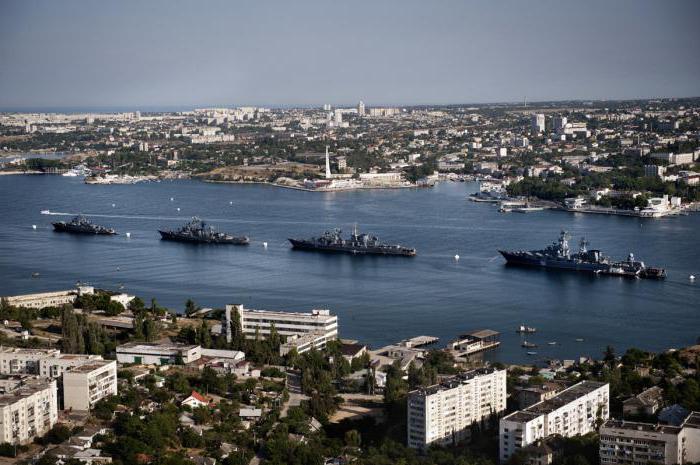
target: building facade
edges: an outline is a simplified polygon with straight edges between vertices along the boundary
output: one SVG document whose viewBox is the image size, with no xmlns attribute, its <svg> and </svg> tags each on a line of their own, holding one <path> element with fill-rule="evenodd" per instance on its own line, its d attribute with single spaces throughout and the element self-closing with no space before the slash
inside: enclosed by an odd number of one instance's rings
<svg viewBox="0 0 700 465">
<path fill-rule="evenodd" d="M 440 384 L 412 391 L 408 394 L 407 405 L 408 418 L 407 427 L 407 443 L 410 448 L 424 449 L 433 444 L 453 444 L 469 437 L 472 425 L 504 412 L 506 408 L 506 371 L 489 368 L 469 371 L 458 375 L 445 381 Z"/>
<path fill-rule="evenodd" d="M 99 400 L 117 394 L 117 362 L 112 360 L 96 360 L 70 369 L 63 373 L 63 405 L 64 409 L 84 411 L 90 410 Z"/>
<path fill-rule="evenodd" d="M 0 442 L 14 444 L 23 444 L 31 442 L 34 437 L 42 436 L 48 432 L 58 420 L 57 384 L 55 380 L 45 380 L 34 378 L 26 380 L 22 380 L 19 384 L 0 396 Z"/>
<path fill-rule="evenodd" d="M 522 410 L 513 413 L 501 419 L 499 427 L 499 460 L 504 463 L 515 453 L 523 448 L 540 440 L 556 435 L 567 437 L 586 434 L 596 430 L 597 422 L 607 420 L 609 416 L 609 384 L 590 381 L 582 381 L 551 398 Z"/>
<path fill-rule="evenodd" d="M 338 338 L 338 320 L 336 315 L 331 315 L 329 310 L 313 310 L 308 313 L 303 313 L 246 309 L 241 305 L 227 305 L 227 309 L 237 312 L 243 333 L 250 338 L 258 334 L 262 337 L 269 336 L 273 324 L 278 334 L 285 337 L 292 336 L 299 336 L 309 333 L 323 334 L 328 338 Z"/>
<path fill-rule="evenodd" d="M 676 426 L 614 420 L 609 420 L 601 427 L 599 451 L 601 465 L 619 464 L 630 465 L 654 463 L 668 465 L 695 463 L 700 462 L 700 412 L 691 412 L 680 426 Z"/>
</svg>

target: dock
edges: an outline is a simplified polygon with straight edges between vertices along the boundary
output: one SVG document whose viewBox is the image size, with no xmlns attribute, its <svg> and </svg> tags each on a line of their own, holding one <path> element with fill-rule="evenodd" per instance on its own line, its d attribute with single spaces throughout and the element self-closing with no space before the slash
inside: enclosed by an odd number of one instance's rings
<svg viewBox="0 0 700 465">
<path fill-rule="evenodd" d="M 500 333 L 496 331 L 488 329 L 483 329 L 460 335 L 457 339 L 450 344 L 449 348 L 459 353 L 459 356 L 466 356 L 498 347 L 500 343 L 499 339 Z"/>
<path fill-rule="evenodd" d="M 409 348 L 420 347 L 430 345 L 435 343 L 439 341 L 439 337 L 421 335 L 411 338 L 403 340 L 397 344 Z"/>
</svg>

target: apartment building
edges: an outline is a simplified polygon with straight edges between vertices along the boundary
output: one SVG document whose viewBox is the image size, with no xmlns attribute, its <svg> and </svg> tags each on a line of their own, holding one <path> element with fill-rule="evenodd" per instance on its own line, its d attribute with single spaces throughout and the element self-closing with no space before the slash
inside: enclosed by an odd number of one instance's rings
<svg viewBox="0 0 700 465">
<path fill-rule="evenodd" d="M 185 364 L 201 359 L 202 353 L 201 345 L 190 345 L 175 343 L 147 343 L 133 342 L 119 345 L 116 350 L 118 363 L 157 365 L 176 364 L 181 358 L 181 362 Z"/>
<path fill-rule="evenodd" d="M 0 396 L 0 443 L 23 444 L 31 442 L 35 436 L 42 436 L 50 430 L 58 420 L 57 384 L 55 380 L 46 380 L 38 378 L 24 378 L 11 384 L 3 383 L 4 391 Z"/>
<path fill-rule="evenodd" d="M 609 420 L 601 427 L 600 434 L 599 456 L 601 465 L 620 464 L 627 465 L 646 464 L 653 463 L 667 465 L 680 465 L 700 462 L 700 412 L 691 412 L 680 426 L 676 426 L 614 420 Z"/>
<path fill-rule="evenodd" d="M 28 349 L 0 347 L 0 374 L 10 375 L 25 374 L 32 374 L 48 380 L 59 380 L 61 398 L 64 409 L 89 410 L 99 400 L 107 396 L 117 393 L 116 362 L 104 360 L 99 355 L 67 354 L 61 354 L 59 350 L 49 349 Z"/>
<path fill-rule="evenodd" d="M 583 381 L 568 388 L 551 398 L 506 416 L 500 420 L 499 433 L 499 459 L 503 462 L 507 461 L 514 453 L 531 444 L 554 435 L 569 437 L 586 434 L 595 430 L 597 421 L 607 420 L 609 416 L 609 384 L 590 381 Z"/>
<path fill-rule="evenodd" d="M 437 385 L 412 391 L 408 394 L 407 405 L 408 418 L 407 437 L 407 446 L 418 449 L 424 449 L 433 444 L 451 444 L 459 442 L 469 437 L 471 426 L 488 418 L 492 415 L 498 415 L 506 410 L 506 371 L 488 368 L 469 371 L 450 378 Z"/>
<path fill-rule="evenodd" d="M 40 361 L 43 359 L 60 355 L 60 350 L 56 349 L 26 349 L 11 347 L 0 347 L 0 374 L 6 375 L 25 374 L 40 374 Z"/>
<path fill-rule="evenodd" d="M 328 338 L 337 338 L 338 332 L 338 321 L 337 316 L 331 315 L 329 310 L 313 310 L 308 313 L 304 313 L 246 309 L 241 305 L 226 305 L 227 312 L 238 312 L 242 331 L 249 337 L 254 337 L 257 332 L 262 338 L 270 334 L 271 327 L 274 325 L 278 334 L 285 337 L 290 336 L 298 336 L 308 333 L 316 333 L 323 334 Z"/>
<path fill-rule="evenodd" d="M 63 374 L 63 409 L 86 411 L 90 409 L 101 399 L 117 394 L 117 365 L 115 360 L 96 360 L 70 369 Z"/>
</svg>

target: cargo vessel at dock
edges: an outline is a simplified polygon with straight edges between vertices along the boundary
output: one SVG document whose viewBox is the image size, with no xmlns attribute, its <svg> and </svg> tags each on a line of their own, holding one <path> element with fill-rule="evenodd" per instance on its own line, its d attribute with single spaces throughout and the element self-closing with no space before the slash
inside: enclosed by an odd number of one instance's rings
<svg viewBox="0 0 700 465">
<path fill-rule="evenodd" d="M 563 230 L 558 240 L 543 250 L 519 251 L 510 251 L 498 250 L 510 266 L 514 265 L 568 271 L 586 272 L 594 274 L 653 279 L 662 279 L 666 277 L 665 269 L 646 266 L 644 262 L 636 260 L 631 253 L 625 261 L 615 261 L 606 256 L 599 250 L 591 250 L 587 248 L 588 243 L 585 239 L 581 240 L 579 251 L 572 253 L 569 246 L 570 235 Z"/>
</svg>

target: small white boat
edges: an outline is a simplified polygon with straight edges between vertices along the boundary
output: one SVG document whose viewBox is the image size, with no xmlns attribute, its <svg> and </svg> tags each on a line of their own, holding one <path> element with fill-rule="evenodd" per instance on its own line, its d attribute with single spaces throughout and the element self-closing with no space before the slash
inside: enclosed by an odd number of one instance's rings
<svg viewBox="0 0 700 465">
<path fill-rule="evenodd" d="M 576 340 L 575 338 L 576 342 L 582 342 L 585 340 L 582 338 L 576 338 Z"/>
<path fill-rule="evenodd" d="M 527 354 L 528 355 L 532 356 L 537 355 L 537 352 L 535 351 L 528 351 Z"/>
<path fill-rule="evenodd" d="M 50 214 L 50 210 L 41 210 L 40 213 L 46 215 L 46 214 Z"/>
<path fill-rule="evenodd" d="M 523 324 L 524 325 L 520 325 L 519 327 L 516 331 L 517 333 L 521 333 L 525 334 L 530 333 L 534 333 L 536 332 L 536 328 L 527 326 Z"/>
<path fill-rule="evenodd" d="M 548 345 L 552 345 L 552 346 L 557 344 L 557 343 L 556 341 L 555 341 L 548 342 Z"/>
</svg>

